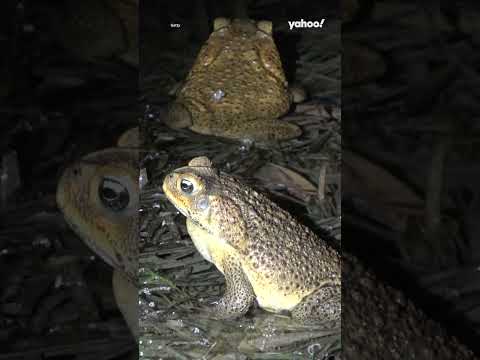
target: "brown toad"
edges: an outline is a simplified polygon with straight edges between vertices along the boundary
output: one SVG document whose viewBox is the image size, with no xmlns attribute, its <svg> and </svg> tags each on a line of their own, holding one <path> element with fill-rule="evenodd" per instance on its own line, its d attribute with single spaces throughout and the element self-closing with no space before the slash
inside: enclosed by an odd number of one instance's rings
<svg viewBox="0 0 480 360">
<path fill-rule="evenodd" d="M 198 157 L 191 160 L 188 166 L 177 169 L 165 177 L 163 188 L 166 196 L 187 219 L 187 229 L 196 247 L 205 259 L 213 263 L 224 274 L 226 282 L 226 292 L 215 306 L 215 312 L 219 318 L 232 318 L 246 313 L 255 299 L 262 308 L 272 312 L 291 311 L 292 316 L 299 320 L 339 320 L 341 311 L 341 259 L 339 254 L 307 228 L 300 224 L 288 213 L 265 197 L 232 177 L 217 170 L 206 157 Z"/>
<path fill-rule="evenodd" d="M 201 50 L 182 88 L 178 91 L 177 96 L 167 115 L 166 124 L 174 128 L 186 128 L 199 133 L 237 139 L 248 139 L 264 141 L 288 139 L 299 136 L 301 132 L 299 127 L 285 121 L 280 121 L 276 119 L 287 112 L 294 97 L 299 96 L 294 101 L 300 101 L 302 95 L 292 95 L 289 91 L 279 54 L 272 36 L 272 23 L 268 21 L 253 22 L 253 20 L 216 18 L 214 22 L 214 29 L 208 40 Z"/>
<path fill-rule="evenodd" d="M 113 289 L 117 304 L 134 336 L 138 338 L 138 298 L 137 283 L 138 257 L 137 241 L 138 237 L 138 215 L 139 200 L 138 177 L 138 164 L 139 158 L 138 151 L 124 148 L 109 148 L 89 154 L 65 170 L 58 184 L 56 196 L 58 206 L 64 215 L 66 221 L 71 227 L 92 250 L 106 262 L 114 268 L 113 279 Z"/>
</svg>

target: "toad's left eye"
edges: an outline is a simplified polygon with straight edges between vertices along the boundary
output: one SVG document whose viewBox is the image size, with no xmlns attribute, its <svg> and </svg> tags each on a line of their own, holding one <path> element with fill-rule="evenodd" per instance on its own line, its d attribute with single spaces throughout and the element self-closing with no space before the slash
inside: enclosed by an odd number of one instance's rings
<svg viewBox="0 0 480 360">
<path fill-rule="evenodd" d="M 129 193 L 126 187 L 122 183 L 115 179 L 108 177 L 104 177 L 101 182 L 98 190 L 99 192 L 99 196 L 104 206 L 114 211 L 120 211 L 124 209 L 128 206 L 130 199 Z"/>
<path fill-rule="evenodd" d="M 182 179 L 180 183 L 180 187 L 182 191 L 183 192 L 187 194 L 191 194 L 193 192 L 194 188 L 194 186 L 192 182 L 186 179 Z"/>
</svg>

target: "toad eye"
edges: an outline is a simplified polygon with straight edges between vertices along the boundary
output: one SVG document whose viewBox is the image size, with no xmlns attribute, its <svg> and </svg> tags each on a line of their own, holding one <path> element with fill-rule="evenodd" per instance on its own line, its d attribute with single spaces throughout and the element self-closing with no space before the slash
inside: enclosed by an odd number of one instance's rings
<svg viewBox="0 0 480 360">
<path fill-rule="evenodd" d="M 193 192 L 194 188 L 194 186 L 192 182 L 186 179 L 182 179 L 180 183 L 180 187 L 182 191 L 183 192 L 187 194 L 191 194 Z"/>
<path fill-rule="evenodd" d="M 120 211 L 126 208 L 129 203 L 130 199 L 129 193 L 126 187 L 119 181 L 108 177 L 104 177 L 101 182 L 98 190 L 99 192 L 99 196 L 104 206 L 114 211 Z"/>
</svg>

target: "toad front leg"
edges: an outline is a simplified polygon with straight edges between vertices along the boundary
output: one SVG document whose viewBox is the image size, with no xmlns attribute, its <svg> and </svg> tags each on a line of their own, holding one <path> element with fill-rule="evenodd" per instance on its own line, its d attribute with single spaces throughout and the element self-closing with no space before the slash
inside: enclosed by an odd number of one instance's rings
<svg viewBox="0 0 480 360">
<path fill-rule="evenodd" d="M 332 284 L 320 288 L 302 300 L 291 312 L 294 319 L 303 322 L 320 322 L 338 321 L 341 317 L 341 286 Z"/>
<path fill-rule="evenodd" d="M 238 317 L 244 315 L 255 300 L 255 295 L 252 287 L 241 267 L 241 265 L 235 257 L 229 255 L 224 258 L 221 263 L 221 270 L 224 274 L 226 282 L 226 290 L 223 296 L 213 308 L 214 316 L 220 319 L 229 319 Z"/>
<path fill-rule="evenodd" d="M 139 336 L 138 314 L 138 291 L 136 286 L 126 277 L 122 271 L 114 270 L 112 280 L 115 299 L 122 314 L 126 322 L 134 337 L 138 340 Z"/>
</svg>

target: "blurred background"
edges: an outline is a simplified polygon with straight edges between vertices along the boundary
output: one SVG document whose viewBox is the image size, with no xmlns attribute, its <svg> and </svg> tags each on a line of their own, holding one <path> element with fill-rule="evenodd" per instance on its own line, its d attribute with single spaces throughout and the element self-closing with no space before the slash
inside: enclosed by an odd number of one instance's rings
<svg viewBox="0 0 480 360">
<path fill-rule="evenodd" d="M 1 52 L 0 87 L 0 169 L 1 173 L 0 226 L 0 358 L 63 359 L 118 358 L 132 350 L 136 353 L 136 346 L 115 303 L 111 287 L 112 271 L 70 230 L 56 206 L 55 195 L 58 180 L 64 168 L 87 153 L 113 145 L 124 130 L 138 123 L 138 61 L 137 38 L 138 11 L 136 1 L 6 1 L 2 3 L 0 36 Z"/>
</svg>

